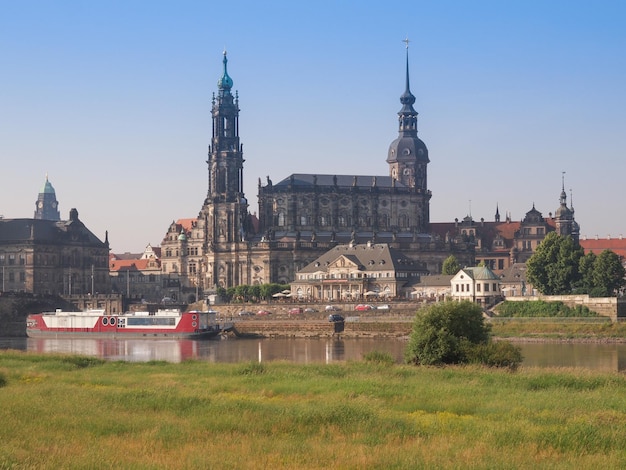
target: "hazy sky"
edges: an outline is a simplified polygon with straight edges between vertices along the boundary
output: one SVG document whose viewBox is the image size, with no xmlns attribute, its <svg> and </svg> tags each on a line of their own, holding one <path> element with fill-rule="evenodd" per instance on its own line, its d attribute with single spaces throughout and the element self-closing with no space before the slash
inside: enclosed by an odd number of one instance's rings
<svg viewBox="0 0 626 470">
<path fill-rule="evenodd" d="M 172 220 L 197 216 L 207 192 L 207 149 L 211 134 L 210 100 L 222 71 L 222 51 L 228 49 L 228 70 L 240 98 L 240 135 L 244 150 L 244 189 L 253 213 L 257 211 L 257 180 L 269 175 L 275 183 L 292 173 L 388 175 L 387 151 L 398 132 L 397 114 L 405 78 L 405 37 L 409 37 L 411 87 L 419 114 L 419 135 L 429 148 L 428 187 L 432 190 L 431 222 L 446 222 L 469 215 L 491 221 L 498 203 L 500 212 L 520 221 L 533 205 L 546 217 L 558 208 L 562 171 L 569 202 L 571 188 L 576 217 L 584 237 L 626 235 L 626 184 L 626 1 L 527 0 L 489 1 L 256 1 L 58 1 L 0 0 L 0 156 L 0 213 L 6 218 L 33 218 L 36 198 L 48 174 L 59 200 L 62 219 L 68 219 L 70 208 L 78 208 L 80 219 L 102 240 L 108 229 L 112 252 L 141 251 L 148 244 L 159 245 Z"/>
</svg>

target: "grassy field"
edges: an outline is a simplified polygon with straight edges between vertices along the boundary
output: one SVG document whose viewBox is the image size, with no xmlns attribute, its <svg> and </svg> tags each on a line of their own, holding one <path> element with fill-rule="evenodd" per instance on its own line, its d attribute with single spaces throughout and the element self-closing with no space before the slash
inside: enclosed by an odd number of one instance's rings
<svg viewBox="0 0 626 470">
<path fill-rule="evenodd" d="M 203 362 L 188 362 L 179 364 L 103 362 L 98 359 L 4 351 L 0 355 L 0 468 L 71 468 L 178 469 L 209 468 L 338 469 L 491 468 L 626 468 L 626 377 L 619 374 L 602 374 L 583 371 L 521 369 L 514 373 L 473 367 L 429 368 L 369 362 L 298 365 L 287 363 L 218 364 Z"/>
</svg>

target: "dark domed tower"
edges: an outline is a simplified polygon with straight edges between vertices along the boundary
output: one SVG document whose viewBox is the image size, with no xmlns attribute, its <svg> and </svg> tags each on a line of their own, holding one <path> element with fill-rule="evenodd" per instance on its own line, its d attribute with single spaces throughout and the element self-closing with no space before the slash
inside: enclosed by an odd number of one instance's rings
<svg viewBox="0 0 626 470">
<path fill-rule="evenodd" d="M 36 209 L 34 215 L 34 219 L 45 220 L 60 221 L 60 213 L 58 209 L 58 202 L 56 198 L 55 190 L 49 181 L 47 176 L 43 187 L 38 196 L 36 203 Z"/>
<path fill-rule="evenodd" d="M 574 241 L 578 243 L 579 237 L 579 228 L 578 224 L 574 219 L 574 212 L 573 205 L 571 208 L 567 206 L 567 197 L 564 188 L 564 174 L 562 177 L 562 190 L 560 194 L 560 205 L 555 214 L 555 218 L 556 232 L 562 236 L 571 236 Z"/>
<path fill-rule="evenodd" d="M 406 77 L 405 90 L 400 99 L 403 108 L 398 112 L 399 128 L 399 136 L 389 146 L 387 161 L 392 179 L 407 187 L 412 188 L 416 193 L 424 195 L 420 208 L 419 218 L 425 222 L 425 228 L 429 222 L 429 202 L 431 194 L 427 186 L 427 166 L 429 162 L 428 149 L 424 143 L 418 136 L 417 124 L 418 114 L 413 105 L 416 100 L 415 96 L 410 92 L 408 49 L 408 38 L 406 42 Z"/>
</svg>

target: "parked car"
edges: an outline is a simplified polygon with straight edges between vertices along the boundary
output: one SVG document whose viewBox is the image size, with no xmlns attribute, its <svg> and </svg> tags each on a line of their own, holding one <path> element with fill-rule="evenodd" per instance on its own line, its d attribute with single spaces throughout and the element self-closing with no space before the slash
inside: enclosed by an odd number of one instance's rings
<svg viewBox="0 0 626 470">
<path fill-rule="evenodd" d="M 271 312 L 267 310 L 261 309 L 263 310 L 259 310 L 256 314 L 257 315 L 267 315 L 271 314 Z"/>
<path fill-rule="evenodd" d="M 339 311 L 341 310 L 338 306 L 334 305 L 328 305 L 325 307 L 325 311 Z"/>
<path fill-rule="evenodd" d="M 382 304 L 384 305 L 379 305 L 377 306 L 377 310 L 382 310 L 387 311 L 391 309 L 391 306 L 387 304 Z"/>
<path fill-rule="evenodd" d="M 344 322 L 344 318 L 342 315 L 336 314 L 330 314 L 328 318 L 328 321 L 331 322 Z"/>
<path fill-rule="evenodd" d="M 357 304 L 359 305 L 355 306 L 355 311 L 369 311 L 373 309 L 374 308 L 370 305 L 366 304 Z"/>
<path fill-rule="evenodd" d="M 314 313 L 318 311 L 319 310 L 317 310 L 313 308 L 305 308 L 304 311 L 304 313 Z"/>
<path fill-rule="evenodd" d="M 303 313 L 303 309 L 299 307 L 293 307 L 295 308 L 291 308 L 288 312 L 290 314 L 299 314 Z"/>
<path fill-rule="evenodd" d="M 255 314 L 252 312 L 243 310 L 245 311 L 239 311 L 238 315 L 243 317 L 244 316 L 252 316 Z"/>
</svg>

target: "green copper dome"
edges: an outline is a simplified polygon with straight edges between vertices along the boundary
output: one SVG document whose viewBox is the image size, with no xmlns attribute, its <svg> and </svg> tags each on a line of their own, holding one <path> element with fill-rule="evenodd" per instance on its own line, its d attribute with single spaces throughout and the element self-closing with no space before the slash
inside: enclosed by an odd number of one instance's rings
<svg viewBox="0 0 626 470">
<path fill-rule="evenodd" d="M 218 80 L 217 84 L 220 90 L 230 90 L 233 85 L 233 81 L 230 77 L 227 72 L 227 53 L 228 52 L 224 51 L 223 66 L 223 73 L 222 77 Z"/>
</svg>

